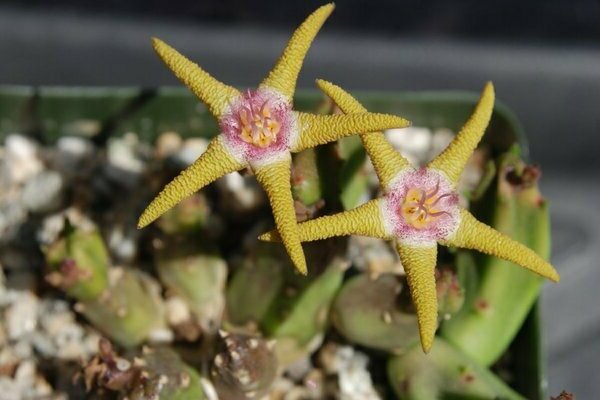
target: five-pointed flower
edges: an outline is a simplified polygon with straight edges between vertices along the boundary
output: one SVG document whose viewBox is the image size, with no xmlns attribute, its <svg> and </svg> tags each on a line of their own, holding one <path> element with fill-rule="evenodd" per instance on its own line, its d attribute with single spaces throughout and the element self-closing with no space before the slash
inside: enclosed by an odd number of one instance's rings
<svg viewBox="0 0 600 400">
<path fill-rule="evenodd" d="M 206 151 L 189 167 L 165 187 L 140 216 L 138 228 L 146 226 L 180 201 L 223 175 L 249 167 L 253 170 L 258 181 L 266 191 L 273 211 L 275 223 L 287 250 L 296 268 L 305 275 L 307 271 L 298 231 L 290 185 L 291 153 L 322 144 L 359 132 L 367 132 L 407 126 L 409 122 L 396 116 L 368 113 L 328 116 L 292 111 L 292 101 L 298 74 L 311 43 L 324 22 L 333 10 L 333 3 L 319 8 L 304 21 L 294 33 L 275 66 L 256 90 L 249 90 L 243 93 L 218 81 L 198 66 L 158 39 L 154 39 L 154 48 L 166 64 L 185 85 L 205 104 L 219 123 L 221 133 L 211 141 Z"/>
<path fill-rule="evenodd" d="M 437 326 L 437 304 L 434 272 L 437 255 L 437 244 L 477 250 L 512 262 L 554 281 L 559 281 L 559 275 L 552 266 L 527 247 L 475 219 L 469 212 L 458 205 L 458 196 L 456 189 L 461 173 L 484 133 L 492 114 L 494 102 L 494 90 L 492 84 L 488 82 L 472 115 L 448 147 L 424 168 L 414 168 L 388 143 L 381 132 L 361 134 L 362 141 L 377 173 L 383 192 L 382 196 L 352 210 L 308 221 L 298 225 L 301 241 L 312 241 L 331 237 L 355 234 L 395 241 L 397 250 L 405 270 L 417 316 L 423 351 L 428 352 L 431 347 Z M 364 107 L 349 94 L 329 82 L 317 81 L 319 87 L 336 102 L 345 113 L 350 114 L 365 111 Z M 271 231 L 261 236 L 262 240 L 280 240 L 277 231 Z"/>
</svg>

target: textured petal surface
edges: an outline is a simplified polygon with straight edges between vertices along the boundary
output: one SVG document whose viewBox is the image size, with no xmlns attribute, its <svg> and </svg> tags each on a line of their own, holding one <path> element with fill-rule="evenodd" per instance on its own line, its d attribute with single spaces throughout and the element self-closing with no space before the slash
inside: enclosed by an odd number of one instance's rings
<svg viewBox="0 0 600 400">
<path fill-rule="evenodd" d="M 388 188 L 390 183 L 399 172 L 403 169 L 411 165 L 399 152 L 395 150 L 391 144 L 387 142 L 382 132 L 368 132 L 360 134 L 360 137 L 368 155 L 371 160 L 381 185 L 384 189 Z M 348 114 L 368 112 L 369 111 L 351 95 L 340 87 L 324 80 L 317 80 L 318 87 L 334 101 L 344 113 Z"/>
<path fill-rule="evenodd" d="M 342 115 L 319 115 L 297 112 L 300 134 L 296 144 L 292 148 L 292 152 L 300 151 L 304 149 L 331 142 L 343 137 L 349 136 L 358 133 L 379 131 L 384 129 L 399 128 L 405 127 L 411 124 L 403 118 L 386 114 L 370 113 L 366 113 Z"/>
<path fill-rule="evenodd" d="M 312 241 L 324 239 L 337 236 L 358 235 L 389 239 L 385 231 L 379 204 L 379 200 L 375 199 L 368 202 L 354 209 L 344 212 L 307 221 L 298 225 L 298 232 L 301 241 Z M 281 241 L 279 233 L 274 230 L 260 236 L 259 239 L 265 241 Z"/>
<path fill-rule="evenodd" d="M 466 210 L 461 209 L 461 221 L 457 231 L 453 237 L 445 241 L 443 244 L 469 249 L 473 249 L 507 260 L 530 270 L 553 281 L 558 282 L 560 278 L 556 270 L 535 252 L 504 234 L 482 223 Z"/>
<path fill-rule="evenodd" d="M 428 167 L 443 171 L 456 186 L 458 182 L 461 174 L 468 160 L 480 141 L 489 123 L 493 110 L 495 97 L 493 84 L 488 82 L 485 87 L 478 103 L 472 115 L 462 128 L 458 134 L 446 149 L 428 165 Z"/>
<path fill-rule="evenodd" d="M 300 26 L 294 33 L 275 66 L 264 81 L 259 85 L 262 87 L 268 87 L 276 90 L 285 96 L 291 101 L 295 90 L 297 78 L 303 63 L 306 54 L 313 40 L 325 21 L 334 9 L 334 4 L 330 3 L 321 7 L 311 14 Z"/>
<path fill-rule="evenodd" d="M 266 191 L 269 198 L 275 222 L 276 227 L 280 234 L 284 245 L 294 265 L 300 273 L 307 274 L 307 268 L 305 259 L 299 236 L 295 210 L 291 190 L 291 156 L 286 159 L 263 166 L 255 170 L 256 178 Z"/>
<path fill-rule="evenodd" d="M 218 178 L 228 173 L 242 169 L 246 166 L 232 158 L 229 153 L 223 146 L 220 135 L 210 142 L 205 152 L 190 166 L 183 171 L 172 181 L 166 186 L 144 211 L 138 222 L 138 229 L 148 225 L 182 200 Z"/>
<path fill-rule="evenodd" d="M 435 269 L 437 258 L 437 245 L 426 247 L 415 247 L 397 244 L 397 249 L 406 274 L 412 300 L 416 310 L 419 327 L 421 343 L 424 352 L 428 353 L 432 345 L 437 327 L 438 320 L 437 319 L 438 309 L 435 276 Z"/>
<path fill-rule="evenodd" d="M 154 38 L 153 43 L 154 49 L 168 67 L 173 71 L 177 78 L 193 92 L 202 102 L 206 104 L 209 110 L 217 119 L 221 117 L 227 108 L 230 101 L 241 94 L 236 89 L 218 81 L 196 64 L 191 61 L 170 46 L 159 39 Z"/>
</svg>

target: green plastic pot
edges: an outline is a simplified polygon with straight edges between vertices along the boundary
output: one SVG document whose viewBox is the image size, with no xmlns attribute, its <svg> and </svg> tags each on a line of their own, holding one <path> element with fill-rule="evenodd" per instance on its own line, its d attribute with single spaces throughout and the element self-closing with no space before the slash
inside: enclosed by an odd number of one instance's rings
<svg viewBox="0 0 600 400">
<path fill-rule="evenodd" d="M 0 86 L 0 141 L 9 133 L 18 132 L 32 136 L 44 143 L 51 143 L 61 136 L 73 132 L 76 127 L 86 126 L 90 134 L 95 134 L 95 141 L 101 144 L 109 137 L 127 132 L 136 132 L 142 140 L 152 141 L 163 131 L 176 131 L 184 137 L 212 137 L 218 132 L 216 123 L 205 107 L 201 104 L 184 88 L 141 89 L 137 88 L 83 88 Z M 356 96 L 370 111 L 385 112 L 400 115 L 412 121 L 415 126 L 426 126 L 432 128 L 448 127 L 456 132 L 468 117 L 478 98 L 478 93 L 446 92 L 395 93 L 391 92 L 356 92 Z M 535 400 L 544 398 L 545 384 L 541 340 L 539 307 L 536 303 L 511 345 L 513 361 L 514 388 L 526 398 Z M 483 140 L 497 153 L 506 152 L 515 141 L 520 144 L 524 157 L 527 158 L 527 144 L 522 128 L 510 110 L 497 102 L 491 123 Z M 324 97 L 317 91 L 299 91 L 295 99 L 295 108 L 299 110 L 313 110 Z"/>
</svg>

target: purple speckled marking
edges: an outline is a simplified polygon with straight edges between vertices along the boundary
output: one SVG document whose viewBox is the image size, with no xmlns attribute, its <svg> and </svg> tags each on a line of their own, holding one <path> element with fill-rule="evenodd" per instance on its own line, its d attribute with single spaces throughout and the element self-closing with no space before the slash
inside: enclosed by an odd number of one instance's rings
<svg viewBox="0 0 600 400">
<path fill-rule="evenodd" d="M 232 103 L 229 110 L 220 120 L 220 126 L 226 145 L 234 154 L 250 163 L 256 163 L 288 151 L 297 133 L 296 120 L 292 111 L 291 104 L 281 95 L 272 89 L 258 89 L 256 90 L 248 90 Z M 241 127 L 240 112 L 248 108 L 253 109 L 262 107 L 266 104 L 270 108 L 271 118 L 281 125 L 275 141 L 267 147 L 263 148 L 243 140 L 241 136 Z"/>
<path fill-rule="evenodd" d="M 459 222 L 459 216 L 458 195 L 447 178 L 440 172 L 424 168 L 405 170 L 398 176 L 384 196 L 383 209 L 386 225 L 393 235 L 401 242 L 413 244 L 428 244 L 446 239 L 455 232 Z M 408 193 L 412 189 L 427 193 L 433 193 L 437 189 L 437 199 L 435 206 L 436 210 L 444 212 L 435 215 L 426 227 L 419 229 L 415 227 L 402 216 L 401 208 Z"/>
</svg>

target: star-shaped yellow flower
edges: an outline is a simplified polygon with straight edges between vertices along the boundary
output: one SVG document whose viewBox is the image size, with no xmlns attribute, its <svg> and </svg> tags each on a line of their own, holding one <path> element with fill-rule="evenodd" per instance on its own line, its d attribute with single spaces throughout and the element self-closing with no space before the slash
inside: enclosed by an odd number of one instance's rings
<svg viewBox="0 0 600 400">
<path fill-rule="evenodd" d="M 488 82 L 472 115 L 448 147 L 424 168 L 414 168 L 388 143 L 381 132 L 361 134 L 361 138 L 374 166 L 383 190 L 382 196 L 352 210 L 308 221 L 299 225 L 300 240 L 312 241 L 331 237 L 355 234 L 391 240 L 395 240 L 397 249 L 404 267 L 418 319 L 422 348 L 427 353 L 431 347 L 437 326 L 437 307 L 434 271 L 437 255 L 437 244 L 477 250 L 512 262 L 554 281 L 559 281 L 559 275 L 552 266 L 528 248 L 475 219 L 468 211 L 459 206 L 456 188 L 460 176 L 471 154 L 478 144 L 490 120 L 494 103 L 494 90 L 492 84 Z M 349 94 L 329 82 L 317 81 L 319 87 L 336 102 L 346 114 L 365 112 L 364 107 Z M 262 240 L 276 241 L 280 238 L 275 230 L 261 236 Z"/>
<path fill-rule="evenodd" d="M 211 141 L 206 151 L 189 167 L 165 187 L 146 209 L 139 219 L 138 227 L 142 229 L 180 201 L 223 175 L 249 167 L 253 170 L 258 181 L 267 192 L 273 211 L 276 226 L 295 266 L 301 273 L 306 274 L 306 264 L 299 238 L 290 184 L 291 153 L 333 141 L 356 132 L 367 132 L 409 125 L 407 121 L 395 116 L 363 112 L 350 115 L 325 116 L 293 111 L 292 102 L 298 74 L 310 45 L 322 25 L 335 7 L 332 3 L 319 8 L 304 21 L 294 33 L 276 65 L 256 90 L 249 90 L 243 93 L 216 80 L 198 66 L 158 39 L 154 39 L 154 47 L 157 53 L 181 81 L 203 102 L 218 121 L 221 133 Z"/>
</svg>

